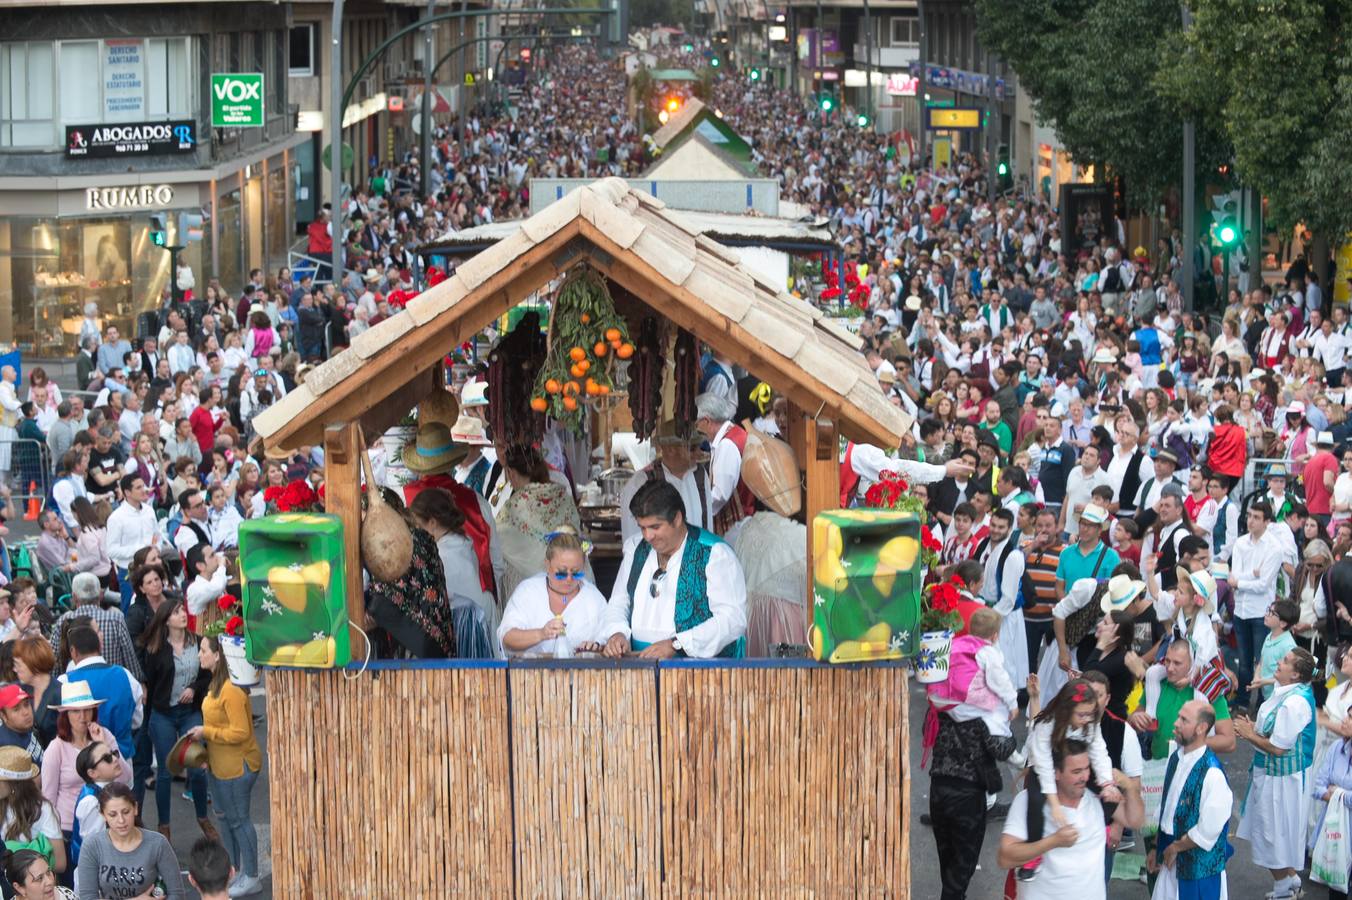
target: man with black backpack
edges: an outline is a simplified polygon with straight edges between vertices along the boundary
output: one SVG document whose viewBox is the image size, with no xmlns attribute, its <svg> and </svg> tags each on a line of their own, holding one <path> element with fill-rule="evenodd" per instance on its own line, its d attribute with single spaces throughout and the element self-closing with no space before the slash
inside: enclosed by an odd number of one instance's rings
<svg viewBox="0 0 1352 900">
<path fill-rule="evenodd" d="M 981 595 L 986 604 L 1002 616 L 1003 620 L 998 646 L 1003 655 L 1009 676 L 1015 685 L 1025 684 L 1030 670 L 1026 630 L 1022 606 L 1025 589 L 1026 561 L 1023 553 L 1019 548 L 1019 534 L 1014 528 L 1014 513 L 1007 509 L 998 509 L 991 514 L 990 533 L 978 546 L 975 557 L 984 567 Z M 1027 596 L 1034 596 L 1031 586 Z"/>
</svg>

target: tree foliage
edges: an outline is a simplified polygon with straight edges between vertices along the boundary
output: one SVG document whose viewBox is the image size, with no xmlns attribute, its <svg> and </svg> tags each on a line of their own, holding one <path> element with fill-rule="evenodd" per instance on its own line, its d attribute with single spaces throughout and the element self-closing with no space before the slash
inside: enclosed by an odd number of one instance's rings
<svg viewBox="0 0 1352 900">
<path fill-rule="evenodd" d="M 629 17 L 630 27 L 643 28 L 659 25 L 690 27 L 694 21 L 693 0 L 625 0 L 629 6 Z"/>
<path fill-rule="evenodd" d="M 1039 119 L 1054 128 L 1061 143 L 1077 161 L 1103 165 L 1112 174 L 1124 176 L 1131 205 L 1141 209 L 1152 205 L 1181 180 L 1183 116 L 1177 99 L 1162 95 L 1155 77 L 1164 52 L 1183 26 L 1176 0 L 976 0 L 979 40 L 1011 64 L 1032 99 Z M 1198 172 L 1211 171 L 1228 156 L 1225 142 L 1209 120 L 1197 120 Z"/>
<path fill-rule="evenodd" d="M 1268 197 L 1268 220 L 1280 228 L 1302 222 L 1319 234 L 1340 235 L 1352 228 L 1352 154 L 1348 148 L 1352 119 L 1352 0 L 1192 0 L 1195 27 L 1169 41 L 1156 82 L 1161 93 L 1184 110 L 1199 110 L 1221 118 L 1226 137 L 1231 142 L 1239 179 Z"/>
</svg>

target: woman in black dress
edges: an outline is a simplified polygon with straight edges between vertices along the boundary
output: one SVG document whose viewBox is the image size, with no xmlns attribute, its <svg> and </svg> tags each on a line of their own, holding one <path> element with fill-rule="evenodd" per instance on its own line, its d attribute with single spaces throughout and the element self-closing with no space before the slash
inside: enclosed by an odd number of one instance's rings
<svg viewBox="0 0 1352 900">
<path fill-rule="evenodd" d="M 1127 699 L 1134 688 L 1137 677 L 1135 670 L 1141 665 L 1132 650 L 1134 631 L 1134 618 L 1125 611 L 1116 611 L 1104 616 L 1097 627 L 1095 646 L 1083 663 L 1083 672 L 1101 672 L 1108 680 L 1108 700 L 1101 722 L 1101 730 L 1114 766 L 1120 769 L 1123 740 L 1126 735 Z"/>
</svg>

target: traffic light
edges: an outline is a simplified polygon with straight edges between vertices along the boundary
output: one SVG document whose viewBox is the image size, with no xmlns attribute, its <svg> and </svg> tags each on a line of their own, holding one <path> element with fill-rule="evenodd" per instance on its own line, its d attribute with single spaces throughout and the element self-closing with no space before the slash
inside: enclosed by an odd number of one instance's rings
<svg viewBox="0 0 1352 900">
<path fill-rule="evenodd" d="M 996 173 L 1000 189 L 1005 192 L 1013 187 L 1013 181 L 1009 148 L 1007 144 L 1000 144 L 997 150 Z"/>
<path fill-rule="evenodd" d="M 720 65 L 720 61 L 719 57 L 715 55 L 711 58 L 710 63 L 713 68 L 718 68 Z"/>
<path fill-rule="evenodd" d="M 819 106 L 822 112 L 828 113 L 831 112 L 834 106 L 834 98 L 828 93 L 822 93 L 819 98 Z"/>
<path fill-rule="evenodd" d="M 1226 217 L 1219 225 L 1216 232 L 1216 236 L 1222 248 L 1226 250 L 1231 250 L 1238 246 L 1242 234 L 1235 220 L 1231 217 Z"/>
<path fill-rule="evenodd" d="M 160 247 L 166 247 L 168 243 L 167 235 L 166 216 L 157 214 L 150 217 L 150 238 L 153 244 Z"/>
<path fill-rule="evenodd" d="M 865 113 L 860 113 L 857 118 L 857 123 L 859 127 L 866 128 L 869 126 L 870 122 L 869 116 Z"/>
<path fill-rule="evenodd" d="M 752 68 L 747 75 L 752 82 L 756 82 L 760 80 L 761 75 L 759 70 L 755 68 Z"/>
</svg>

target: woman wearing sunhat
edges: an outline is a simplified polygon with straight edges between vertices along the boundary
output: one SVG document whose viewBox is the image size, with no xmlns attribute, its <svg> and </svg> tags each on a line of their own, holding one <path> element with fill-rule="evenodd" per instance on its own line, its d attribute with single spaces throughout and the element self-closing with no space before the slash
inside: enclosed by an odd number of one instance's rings
<svg viewBox="0 0 1352 900">
<path fill-rule="evenodd" d="M 100 743 L 113 748 L 117 746 L 115 737 L 98 723 L 98 708 L 104 701 L 93 698 L 88 682 L 82 681 L 60 682 L 61 692 L 56 729 L 57 735 L 45 750 L 41 770 L 42 795 L 56 810 L 64 836 L 69 840 L 72 829 L 76 800 L 85 782 L 77 771 L 76 760 L 81 751 L 92 744 Z M 131 784 L 132 769 L 129 761 L 119 756 L 122 773 L 118 780 Z"/>
<path fill-rule="evenodd" d="M 23 849 L 34 849 L 41 853 L 59 874 L 67 869 L 67 857 L 65 840 L 55 808 L 44 798 L 36 781 L 40 770 L 25 750 L 17 747 L 0 747 L 0 837 L 6 849 L 12 852 Z"/>
</svg>

